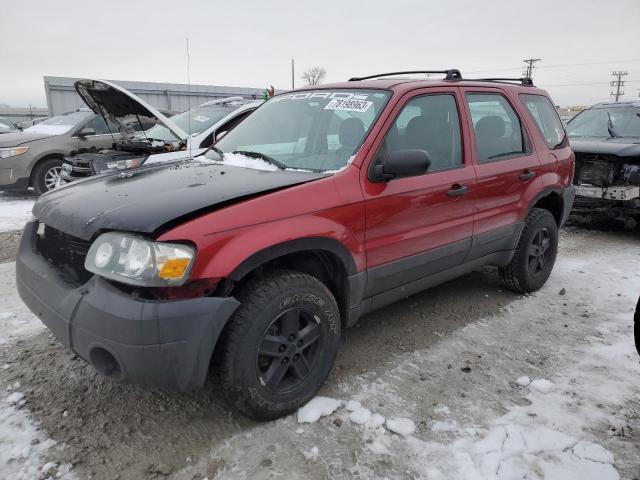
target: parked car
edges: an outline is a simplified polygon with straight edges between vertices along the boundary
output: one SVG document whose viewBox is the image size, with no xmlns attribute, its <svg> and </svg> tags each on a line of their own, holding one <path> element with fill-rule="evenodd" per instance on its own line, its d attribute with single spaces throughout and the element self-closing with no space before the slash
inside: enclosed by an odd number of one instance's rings
<svg viewBox="0 0 640 480">
<path fill-rule="evenodd" d="M 363 314 L 488 264 L 497 265 L 506 287 L 518 292 L 536 291 L 547 281 L 556 259 L 559 229 L 572 207 L 574 157 L 549 95 L 526 79 L 515 83 L 463 80 L 458 70 L 447 70 L 445 80 L 365 79 L 312 87 L 272 97 L 200 157 L 83 179 L 42 195 L 33 208 L 35 219 L 26 224 L 16 262 L 18 292 L 26 304 L 60 340 L 107 378 L 182 391 L 200 388 L 210 372 L 216 376 L 229 403 L 255 419 L 271 419 L 289 413 L 308 401 L 325 381 L 334 363 L 342 329 L 354 325 Z"/>
<path fill-rule="evenodd" d="M 47 119 L 51 117 L 39 117 L 32 120 L 31 120 L 19 122 L 16 124 L 19 129 L 25 129 L 38 124 Z"/>
<path fill-rule="evenodd" d="M 9 119 L 5 117 L 0 117 L 0 134 L 14 133 L 19 131 L 20 129 Z"/>
<path fill-rule="evenodd" d="M 117 125 L 119 131 L 124 132 L 128 129 L 128 122 L 137 122 L 136 112 L 143 112 L 146 117 L 157 116 L 157 122 L 152 128 L 142 131 L 133 131 L 133 135 L 125 135 L 108 149 L 100 151 L 94 149 L 75 151 L 65 158 L 63 165 L 62 179 L 67 182 L 106 172 L 128 170 L 146 163 L 169 161 L 201 154 L 219 137 L 230 130 L 260 105 L 263 102 L 247 101 L 240 97 L 232 97 L 210 101 L 172 117 L 170 121 L 173 126 L 168 126 L 167 118 L 151 111 L 151 107 L 141 99 L 130 92 L 110 82 L 84 79 L 75 83 L 76 89 L 87 104 L 97 113 L 104 114 L 107 119 Z"/>
<path fill-rule="evenodd" d="M 574 180 L 577 190 L 577 196 L 573 211 L 584 214 L 602 214 L 624 220 L 630 218 L 640 221 L 640 102 L 614 102 L 599 103 L 581 112 L 566 125 L 571 144 L 576 156 L 576 168 Z"/>
<path fill-rule="evenodd" d="M 80 109 L 76 111 L 51 117 L 21 132 L 0 135 L 0 190 L 22 190 L 32 187 L 39 195 L 56 187 L 60 181 L 64 156 L 75 150 L 84 149 L 100 149 L 109 148 L 114 142 L 120 140 L 120 134 L 114 123 L 107 124 L 104 119 L 88 109 Z M 138 129 L 151 128 L 155 123 L 154 119 L 144 117 L 137 124 Z"/>
</svg>

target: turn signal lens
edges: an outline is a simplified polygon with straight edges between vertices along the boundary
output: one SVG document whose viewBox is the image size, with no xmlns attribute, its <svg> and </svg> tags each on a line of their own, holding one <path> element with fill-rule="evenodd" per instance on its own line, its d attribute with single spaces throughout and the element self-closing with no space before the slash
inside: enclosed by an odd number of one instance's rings
<svg viewBox="0 0 640 480">
<path fill-rule="evenodd" d="M 158 276 L 163 279 L 173 279 L 182 278 L 190 264 L 190 258 L 175 258 L 166 260 Z"/>
</svg>

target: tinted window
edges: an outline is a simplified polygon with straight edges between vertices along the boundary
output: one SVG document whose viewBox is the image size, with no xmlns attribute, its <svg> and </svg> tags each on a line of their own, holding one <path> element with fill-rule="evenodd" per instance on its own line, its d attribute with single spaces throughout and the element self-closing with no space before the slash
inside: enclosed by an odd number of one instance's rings
<svg viewBox="0 0 640 480">
<path fill-rule="evenodd" d="M 531 115 L 538 128 L 542 134 L 548 147 L 555 148 L 563 145 L 565 137 L 565 132 L 560 119 L 555 108 L 548 98 L 540 95 L 521 94 L 520 98 L 527 110 Z"/>
<path fill-rule="evenodd" d="M 381 147 L 377 161 L 386 161 L 388 154 L 394 151 L 409 149 L 425 150 L 428 154 L 431 162 L 428 172 L 450 169 L 462 165 L 460 123 L 455 99 L 453 95 L 443 94 L 422 96 L 410 100 L 404 107 L 387 133 Z"/>
<path fill-rule="evenodd" d="M 501 94 L 466 94 L 467 100 L 473 123 L 475 138 L 477 158 L 480 163 L 484 163 L 508 157 L 523 155 L 526 151 L 520 120 L 508 102 Z"/>
<path fill-rule="evenodd" d="M 603 106 L 593 107 L 580 113 L 567 123 L 567 130 L 569 138 L 594 137 L 610 138 L 613 137 L 640 137 L 640 108 L 632 106 L 618 105 L 620 106 Z"/>
</svg>

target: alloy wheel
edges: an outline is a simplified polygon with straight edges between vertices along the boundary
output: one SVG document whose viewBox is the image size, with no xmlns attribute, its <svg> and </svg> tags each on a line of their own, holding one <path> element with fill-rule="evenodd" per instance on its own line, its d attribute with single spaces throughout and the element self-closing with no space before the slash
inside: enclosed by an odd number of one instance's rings
<svg viewBox="0 0 640 480">
<path fill-rule="evenodd" d="M 319 324 L 320 320 L 310 311 L 302 307 L 295 307 L 284 312 L 271 322 L 260 342 L 256 362 L 257 371 L 261 385 L 275 393 L 285 393 L 293 390 L 303 383 L 317 363 L 322 342 L 321 330 Z"/>
<path fill-rule="evenodd" d="M 553 252 L 551 248 L 551 234 L 547 228 L 542 228 L 536 232 L 532 239 L 528 252 L 528 267 L 531 274 L 538 274 L 544 270 Z"/>
<path fill-rule="evenodd" d="M 61 180 L 62 168 L 61 166 L 56 166 L 48 169 L 44 176 L 44 184 L 47 191 L 55 188 L 59 186 Z"/>
</svg>

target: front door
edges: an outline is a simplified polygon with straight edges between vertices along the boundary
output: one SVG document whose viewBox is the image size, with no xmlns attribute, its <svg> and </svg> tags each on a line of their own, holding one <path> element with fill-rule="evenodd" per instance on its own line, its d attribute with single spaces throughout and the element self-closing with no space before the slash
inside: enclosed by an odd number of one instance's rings
<svg viewBox="0 0 640 480">
<path fill-rule="evenodd" d="M 368 271 L 367 296 L 371 296 L 447 269 L 462 263 L 469 249 L 472 235 L 475 186 L 475 174 L 462 136 L 460 105 L 457 89 L 425 89 L 411 93 L 399 102 L 381 131 L 381 137 L 371 150 L 369 161 L 364 162 L 361 175 L 365 199 L 367 267 Z M 431 161 L 428 171 L 421 175 L 393 179 L 385 183 L 372 182 L 369 172 L 371 166 L 386 161 L 390 152 L 409 149 L 426 150 Z"/>
</svg>

